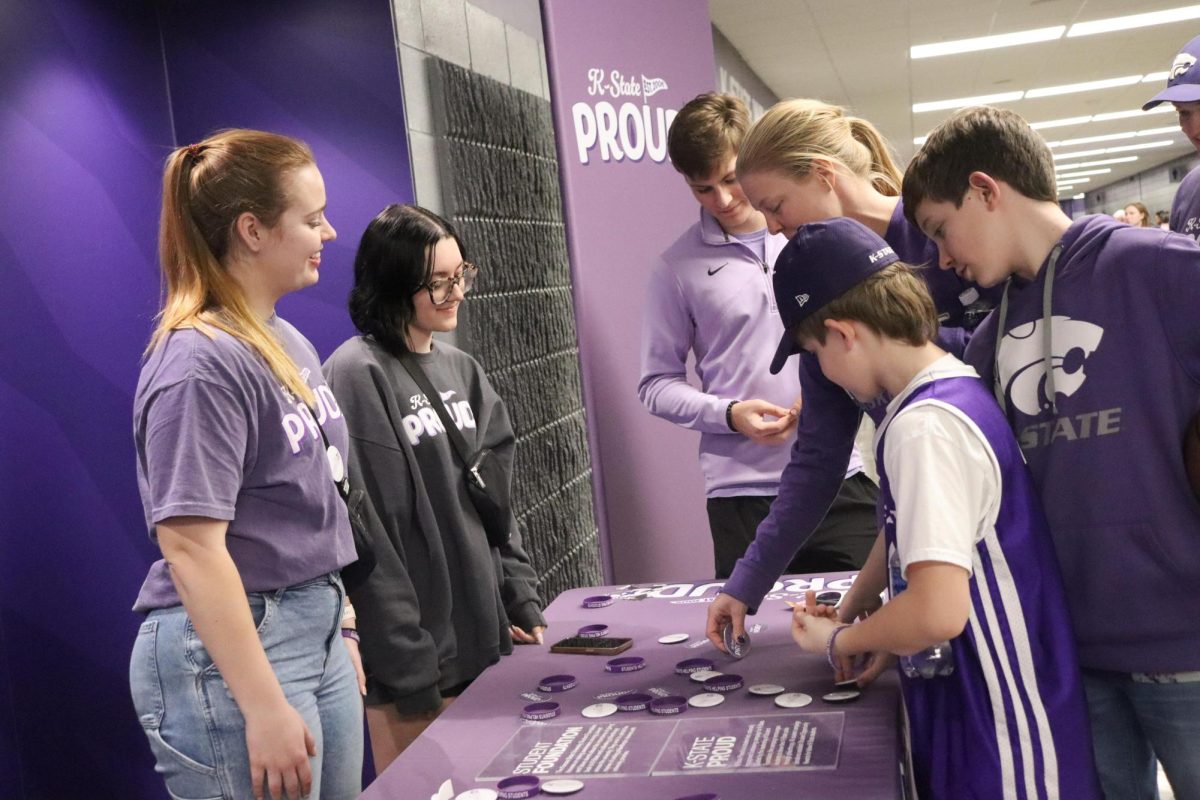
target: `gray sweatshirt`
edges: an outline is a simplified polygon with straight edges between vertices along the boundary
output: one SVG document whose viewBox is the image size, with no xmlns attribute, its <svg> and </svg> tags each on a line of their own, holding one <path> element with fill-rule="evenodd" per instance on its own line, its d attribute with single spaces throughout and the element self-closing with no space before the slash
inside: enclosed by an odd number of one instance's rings
<svg viewBox="0 0 1200 800">
<path fill-rule="evenodd" d="M 361 511 L 378 565 L 351 598 L 357 611 L 363 661 L 368 679 L 367 704 L 394 703 L 403 714 L 432 710 L 440 705 L 440 691 L 473 679 L 513 648 L 507 628 L 511 622 L 526 630 L 543 624 L 535 574 L 523 550 L 515 521 L 511 541 L 502 548 L 491 548 L 467 492 L 462 467 L 435 411 L 401 364 L 370 338 L 356 337 L 344 343 L 324 364 L 324 373 L 345 417 L 350 434 L 349 473 L 353 485 L 367 492 Z M 471 450 L 489 446 L 511 468 L 515 439 L 505 406 L 472 356 L 439 342 L 430 354 L 415 354 Z"/>
</svg>

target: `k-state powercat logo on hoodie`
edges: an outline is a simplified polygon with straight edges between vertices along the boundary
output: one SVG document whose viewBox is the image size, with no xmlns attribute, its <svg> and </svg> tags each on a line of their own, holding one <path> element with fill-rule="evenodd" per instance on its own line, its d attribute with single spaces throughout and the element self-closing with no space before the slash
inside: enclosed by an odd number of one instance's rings
<svg viewBox="0 0 1200 800">
<path fill-rule="evenodd" d="M 1044 321 L 1039 319 L 1013 328 L 1004 337 L 1000 345 L 998 361 L 999 376 L 1009 403 L 1025 415 L 1036 416 L 1049 409 L 1052 403 L 1046 378 Z M 1080 389 L 1086 380 L 1085 362 L 1099 346 L 1105 330 L 1101 326 L 1063 316 L 1052 316 L 1051 368 L 1054 372 L 1054 389 L 1056 394 L 1072 396 Z"/>
</svg>

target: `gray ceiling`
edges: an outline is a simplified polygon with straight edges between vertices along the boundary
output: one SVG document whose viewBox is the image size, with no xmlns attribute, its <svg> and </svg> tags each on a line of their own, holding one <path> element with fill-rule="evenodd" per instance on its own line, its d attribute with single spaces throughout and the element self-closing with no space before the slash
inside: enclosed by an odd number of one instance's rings
<svg viewBox="0 0 1200 800">
<path fill-rule="evenodd" d="M 1119 0 L 710 0 L 711 19 L 779 98 L 814 97 L 845 106 L 875 124 L 892 143 L 904 164 L 916 149 L 912 139 L 925 134 L 952 111 L 912 113 L 913 103 L 968 97 L 1166 71 L 1179 48 L 1200 31 L 1200 19 L 978 52 L 913 60 L 908 55 L 912 45 L 999 34 L 1187 6 L 1186 0 L 1123 2 Z M 1138 109 L 1165 81 L 1003 103 L 1033 123 Z M 1103 166 L 1113 170 L 1062 194 L 1089 191 L 1193 151 L 1177 129 L 1172 134 L 1057 148 L 1054 152 L 1072 152 L 1169 139 L 1173 144 L 1155 149 L 1093 156 L 1098 159 L 1137 155 L 1138 161 Z M 1042 129 L 1042 136 L 1051 141 L 1176 126 L 1172 113 L 1150 113 L 1131 118 Z"/>
</svg>

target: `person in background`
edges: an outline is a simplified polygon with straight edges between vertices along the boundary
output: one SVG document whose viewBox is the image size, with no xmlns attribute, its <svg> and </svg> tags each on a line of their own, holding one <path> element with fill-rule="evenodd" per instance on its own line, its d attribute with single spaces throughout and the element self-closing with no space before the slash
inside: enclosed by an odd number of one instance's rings
<svg viewBox="0 0 1200 800">
<path fill-rule="evenodd" d="M 165 167 L 159 243 L 166 293 L 133 400 L 138 482 L 147 524 L 164 557 L 152 565 L 134 609 L 147 614 L 133 647 L 129 674 L 134 706 L 172 798 L 297 798 L 318 792 L 324 800 L 348 800 L 360 794 L 363 755 L 361 677 L 356 675 L 357 645 L 338 631 L 351 616 L 338 571 L 356 558 L 342 485 L 348 440 L 342 413 L 324 381 L 313 345 L 274 311 L 279 298 L 317 282 L 324 245 L 337 236 L 327 217 L 325 185 L 308 146 L 287 137 L 253 130 L 228 130 L 172 152 Z"/>
<path fill-rule="evenodd" d="M 507 541 L 493 546 L 467 487 L 464 467 L 433 404 L 440 401 L 472 454 L 487 447 L 510 483 L 515 438 L 506 407 L 473 357 L 433 336 L 457 328 L 459 308 L 479 269 L 466 260 L 466 250 L 452 224 L 422 207 L 393 204 L 381 211 L 365 228 L 355 258 L 349 316 L 361 334 L 342 344 L 324 364 L 325 375 L 344 412 L 350 431 L 349 476 L 366 491 L 359 510 L 377 564 L 354 594 L 367 686 L 367 718 L 375 767 L 382 771 L 488 666 L 512 651 L 514 643 L 541 643 L 545 626 L 536 576 L 523 549 L 515 518 L 509 521 Z M 421 372 L 439 396 L 430 398 L 421 387 Z"/>
<path fill-rule="evenodd" d="M 1112 216 L 1117 222 L 1126 223 L 1127 221 L 1127 214 L 1125 208 L 1120 208 L 1113 212 Z"/>
<path fill-rule="evenodd" d="M 842 108 L 815 100 L 791 100 L 776 104 L 751 128 L 738 153 L 737 177 L 748 200 L 764 215 L 769 231 L 791 237 L 801 225 L 842 216 L 858 221 L 886 240 L 908 264 L 930 264 L 936 260 L 936 249 L 918 229 L 906 222 L 899 196 L 900 173 L 881 135 L 869 122 L 847 115 Z M 803 400 L 795 441 L 781 479 L 778 496 L 722 591 L 707 608 L 707 636 L 723 650 L 722 630 L 732 624 L 735 636 L 743 636 L 745 621 L 823 519 L 844 481 L 864 408 L 823 375 L 815 358 L 802 354 L 798 368 Z M 940 334 L 948 349 L 961 354 L 968 330 L 978 322 L 987 303 L 970 284 L 938 269 L 923 269 L 919 274 L 927 282 L 944 325 Z M 786 356 L 777 351 L 769 367 L 773 374 L 783 369 Z M 876 423 L 882 418 L 882 403 L 865 409 Z"/>
<path fill-rule="evenodd" d="M 1170 68 L 1166 87 L 1155 95 L 1142 106 L 1143 111 L 1147 111 L 1165 102 L 1171 102 L 1177 111 L 1180 129 L 1195 149 L 1200 149 L 1200 35 L 1185 44 L 1175 57 Z M 1186 175 L 1176 191 L 1172 204 L 1169 220 L 1169 229 L 1195 238 L 1200 236 L 1200 167 L 1195 167 Z"/>
<path fill-rule="evenodd" d="M 700 460 L 706 483 L 707 506 L 717 579 L 728 578 L 775 498 L 796 423 L 800 391 L 798 375 L 773 375 L 767 369 L 782 327 L 769 286 L 776 255 L 787 240 L 783 235 L 768 233 L 763 215 L 753 208 L 741 190 L 736 174 L 737 151 L 751 122 L 744 102 L 731 95 L 708 93 L 697 96 L 680 110 L 668 132 L 668 153 L 699 206 L 699 218 L 660 257 L 650 277 L 645 313 L 639 398 L 653 415 L 700 433 Z M 814 535 L 785 569 L 790 574 L 859 569 L 869 552 L 875 536 L 874 509 L 878 491 L 854 454 L 832 506 Z M 688 354 L 694 355 L 700 388 L 687 381 Z"/>
<path fill-rule="evenodd" d="M 1063 576 L 1088 701 L 1096 762 L 1108 798 L 1152 800 L 1157 796 L 1156 756 L 1178 798 L 1200 798 L 1200 593 L 1200 507 L 1191 489 L 1184 453 L 1190 423 L 1200 405 L 1200 332 L 1195 311 L 1200 305 L 1200 245 L 1185 236 L 1115 223 L 1100 214 L 1069 220 L 1056 201 L 1053 158 L 1043 139 L 1017 113 L 977 106 L 960 110 L 934 130 L 911 162 L 903 182 L 906 210 L 942 251 L 940 265 L 988 286 L 1005 285 L 999 310 L 984 321 L 968 345 L 966 358 L 999 400 L 1023 450 L 1045 508 Z M 1121 587 L 1121 613 L 1112 614 L 1113 587 Z"/>
<path fill-rule="evenodd" d="M 1155 214 L 1157 227 L 1164 230 L 1170 230 L 1169 219 L 1169 212 L 1162 210 L 1155 211 Z"/>
<path fill-rule="evenodd" d="M 1046 521 L 1020 450 L 995 400 L 975 371 L 934 344 L 936 312 L 925 285 L 882 239 L 854 220 L 837 218 L 801 227 L 780 258 L 774 287 L 788 327 L 780 346 L 815 354 L 826 376 L 864 403 L 884 394 L 891 398 L 875 437 L 884 511 L 884 530 L 870 560 L 843 599 L 849 613 L 874 609 L 880 592 L 889 589 L 890 601 L 862 621 L 846 626 L 816 611 L 814 592 L 793 614 L 793 638 L 807 652 L 826 655 L 841 679 L 855 655 L 903 655 L 901 677 L 918 796 L 927 800 L 1016 796 L 1101 800 L 1087 728 L 1087 714 L 1061 578 Z M 800 294 L 810 299 L 802 306 L 787 302 Z M 1042 766 L 1017 767 L 1030 756 Z"/>
<path fill-rule="evenodd" d="M 1145 228 L 1150 227 L 1149 213 L 1145 205 L 1138 201 L 1134 201 L 1126 205 L 1124 209 L 1126 223 L 1136 227 L 1141 227 Z"/>
</svg>

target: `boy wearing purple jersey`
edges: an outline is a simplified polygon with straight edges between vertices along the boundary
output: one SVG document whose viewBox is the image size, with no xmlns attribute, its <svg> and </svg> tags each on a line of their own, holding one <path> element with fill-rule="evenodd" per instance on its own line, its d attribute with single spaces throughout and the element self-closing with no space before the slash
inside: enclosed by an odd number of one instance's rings
<svg viewBox="0 0 1200 800">
<path fill-rule="evenodd" d="M 846 625 L 802 607 L 793 616 L 793 637 L 804 650 L 826 654 L 835 670 L 853 655 L 893 653 L 910 658 L 949 640 L 950 657 L 932 678 L 907 669 L 902 677 L 916 784 L 921 798 L 1099 798 L 1083 697 L 1062 584 L 1045 520 L 1019 449 L 999 408 L 974 371 L 933 343 L 937 328 L 936 309 L 924 284 L 884 240 L 854 220 L 839 218 L 802 227 L 778 260 L 775 295 L 788 326 L 776 359 L 804 350 L 816 356 L 823 374 L 862 403 L 890 396 L 875 438 L 884 514 L 884 532 L 843 604 L 842 617 L 872 607 L 881 589 L 890 588 L 890 601 L 861 622 Z"/>
<path fill-rule="evenodd" d="M 1157 756 L 1178 797 L 1200 797 L 1200 561 L 1200 506 L 1189 487 L 1183 456 L 1185 433 L 1200 404 L 1200 331 L 1195 322 L 1200 300 L 1200 247 L 1190 238 L 1157 229 L 1133 228 L 1099 215 L 1071 221 L 1057 205 L 1052 156 L 1042 139 L 1014 112 L 984 107 L 961 110 L 935 130 L 910 164 L 903 186 L 906 211 L 940 248 L 941 265 L 986 286 L 1006 284 L 1001 306 L 978 329 L 965 354 L 1004 406 L 1043 500 L 1063 574 L 1090 712 L 1096 757 L 1107 796 L 1114 798 L 1155 798 Z"/>
</svg>

